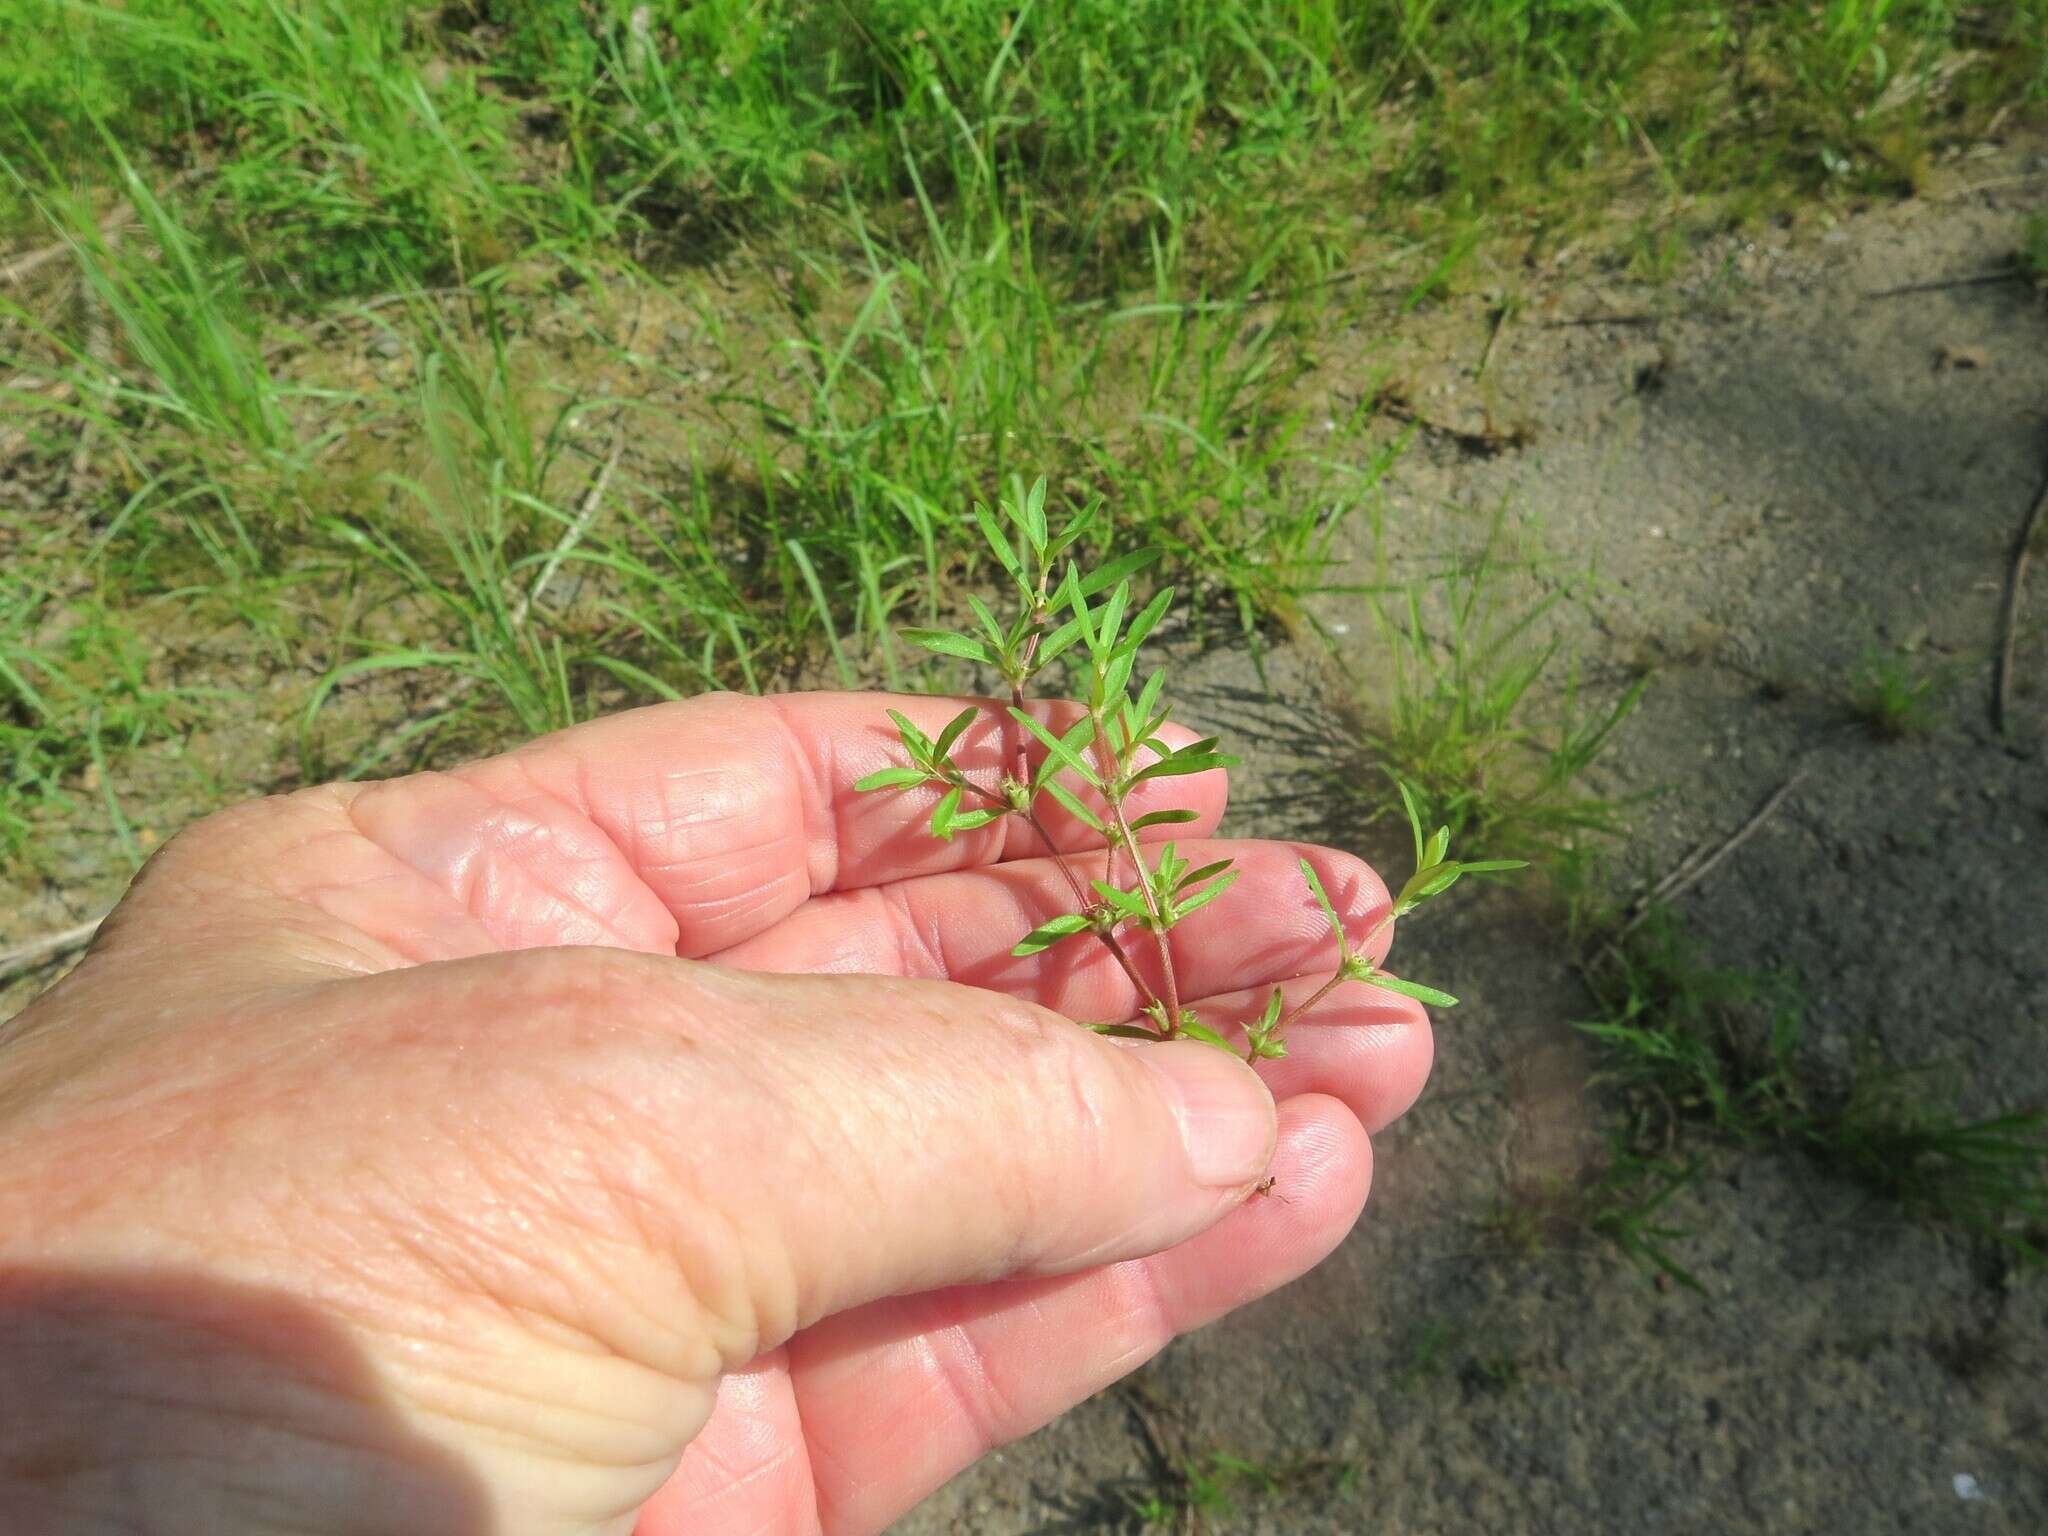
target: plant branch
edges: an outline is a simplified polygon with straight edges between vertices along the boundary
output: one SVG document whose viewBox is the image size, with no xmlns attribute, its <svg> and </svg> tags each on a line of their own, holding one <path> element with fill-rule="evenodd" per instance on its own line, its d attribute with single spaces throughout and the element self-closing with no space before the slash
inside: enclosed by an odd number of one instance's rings
<svg viewBox="0 0 2048 1536">
<path fill-rule="evenodd" d="M 1063 877 L 1080 909 L 1085 911 L 1096 905 L 1066 856 L 1054 842 L 1035 808 L 1024 813 L 1026 820 L 1046 848 Z M 1141 1002 L 1141 1007 L 1156 1006 L 1159 1000 L 1135 966 L 1128 952 L 1113 932 L 1091 929 L 1126 974 Z M 994 805 L 1010 810 L 1009 803 L 1002 797 L 960 776 L 950 782 Z"/>
<path fill-rule="evenodd" d="M 1045 584 L 1042 577 L 1035 603 L 1033 628 L 1025 644 L 1020 663 L 1021 673 L 1012 684 L 1012 706 L 1021 711 L 1025 704 L 1025 683 L 1033 674 L 1033 664 L 1043 636 L 1047 615 Z M 1024 732 L 1016 733 L 1014 757 L 1014 777 L 1020 783 L 1029 783 L 1029 769 Z"/>
<path fill-rule="evenodd" d="M 1165 919 L 1150 880 L 1147 876 L 1138 844 L 1123 807 L 1121 795 L 1112 794 L 1107 797 L 1115 828 L 1132 860 L 1139 890 L 1144 896 L 1161 962 L 1165 997 L 1166 1027 L 1171 1034 L 1180 1031 L 1180 1004 L 1176 976 Z M 1098 732 L 1102 728 L 1098 716 Z"/>
<path fill-rule="evenodd" d="M 1272 1034 L 1277 1037 L 1282 1036 L 1304 1015 L 1312 1010 L 1348 979 L 1346 973 L 1341 970 L 1328 980 L 1309 998 L 1288 1012 L 1273 1029 Z"/>
<path fill-rule="evenodd" d="M 1145 867 L 1139 844 L 1124 808 L 1125 790 L 1105 786 L 1105 802 L 1111 812 L 1114 830 L 1131 859 L 1136 886 L 1145 900 L 1160 961 L 1165 994 L 1163 1028 L 1169 1038 L 1181 1030 L 1181 1005 L 1165 915 Z M 1115 747 L 1100 709 L 1090 710 L 1095 723 L 1096 740 L 1101 753 L 1109 757 L 1111 768 L 1110 786 L 1122 786 L 1127 765 Z M 1106 882 L 1114 886 L 1113 866 L 1116 842 L 1111 840 L 1109 865 L 1112 872 Z M 1126 741 L 1125 754 L 1135 756 L 1135 743 Z"/>
</svg>

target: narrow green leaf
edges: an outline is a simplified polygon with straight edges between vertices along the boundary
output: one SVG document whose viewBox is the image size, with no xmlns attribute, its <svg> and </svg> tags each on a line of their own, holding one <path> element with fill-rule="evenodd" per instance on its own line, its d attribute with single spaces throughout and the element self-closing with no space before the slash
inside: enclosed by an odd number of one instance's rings
<svg viewBox="0 0 2048 1536">
<path fill-rule="evenodd" d="M 1425 865 L 1434 865 L 1442 862 L 1447 854 L 1450 832 L 1448 825 L 1439 828 L 1426 845 L 1423 861 Z"/>
<path fill-rule="evenodd" d="M 1147 546 L 1111 560 L 1095 568 L 1080 584 L 1081 595 L 1092 597 L 1157 562 L 1163 553 L 1159 548 Z"/>
<path fill-rule="evenodd" d="M 1406 783 L 1397 778 L 1396 785 L 1402 799 L 1413 837 L 1416 867 L 1418 871 L 1430 861 L 1424 858 L 1424 841 L 1421 818 L 1413 797 Z"/>
<path fill-rule="evenodd" d="M 1343 926 L 1315 870 L 1304 857 L 1299 862 L 1301 873 L 1327 918 L 1336 937 L 1341 958 L 1348 962 L 1351 951 Z"/>
<path fill-rule="evenodd" d="M 1149 1041 L 1157 1041 L 1161 1038 L 1157 1031 L 1140 1026 L 1127 1024 L 1090 1024 L 1085 1026 L 1096 1033 L 1111 1037 L 1135 1039 Z"/>
<path fill-rule="evenodd" d="M 1024 957 L 1041 952 L 1063 938 L 1086 931 L 1091 927 L 1089 920 L 1082 914 L 1066 914 L 1055 918 L 1035 929 L 1016 945 L 1011 952 L 1014 957 Z"/>
<path fill-rule="evenodd" d="M 929 777 L 922 769 L 907 767 L 892 767 L 879 770 L 856 781 L 854 788 L 858 793 L 884 789 L 908 787 L 921 784 Z"/>
<path fill-rule="evenodd" d="M 1428 986 L 1379 973 L 1375 973 L 1370 979 L 1371 985 L 1407 996 L 1437 1007 L 1448 1008 L 1456 1006 L 1458 1001 L 1455 997 Z"/>
<path fill-rule="evenodd" d="M 1153 713 L 1157 706 L 1164 687 L 1165 673 L 1163 668 L 1157 668 L 1152 672 L 1139 692 L 1134 711 L 1137 718 L 1142 724 L 1136 735 L 1141 738 L 1152 735 L 1157 729 L 1157 724 L 1153 723 Z"/>
<path fill-rule="evenodd" d="M 1127 689 L 1135 661 L 1134 655 L 1127 651 L 1120 651 L 1112 658 L 1102 674 L 1100 693 L 1100 705 L 1107 712 L 1120 715 L 1127 706 Z"/>
<path fill-rule="evenodd" d="M 988 665 L 997 665 L 998 657 L 986 643 L 949 631 L 921 628 L 905 628 L 899 632 L 903 638 L 938 654 L 979 662 Z"/>
<path fill-rule="evenodd" d="M 1122 642 L 1123 646 L 1133 651 L 1139 648 L 1157 625 L 1169 607 L 1173 596 L 1173 589 L 1169 587 L 1161 590 L 1130 624 Z"/>
<path fill-rule="evenodd" d="M 1421 871 L 1409 881 L 1415 899 L 1419 901 L 1439 894 L 1457 882 L 1464 871 L 1462 866 L 1451 863 L 1435 866 Z"/>
<path fill-rule="evenodd" d="M 814 603 L 815 610 L 825 630 L 831 652 L 843 684 L 851 689 L 855 681 L 852 669 L 844 653 L 831 610 L 818 575 L 801 543 L 794 539 L 786 539 L 785 547 L 795 562 Z"/>
<path fill-rule="evenodd" d="M 1235 1055 L 1235 1048 L 1216 1031 L 1184 1014 L 1181 1021 L 1180 1032 L 1187 1037 L 1218 1048 Z"/>
<path fill-rule="evenodd" d="M 1035 657 L 1035 665 L 1041 667 L 1048 665 L 1072 646 L 1082 633 L 1080 621 L 1071 619 L 1052 630 L 1042 639 Z"/>
<path fill-rule="evenodd" d="M 1101 788 L 1101 782 L 1094 771 L 1079 754 L 1078 745 L 1086 745 L 1085 741 L 1075 744 L 1054 735 L 1027 712 L 1010 705 L 1008 712 L 1044 745 L 1051 757 L 1096 787 Z M 1087 736 L 1092 738 L 1093 722 L 1085 718 L 1069 734 L 1070 739 L 1085 726 Z"/>
<path fill-rule="evenodd" d="M 1138 771 L 1131 780 L 1132 785 L 1159 777 L 1180 776 L 1235 766 L 1241 761 L 1232 755 L 1184 749 L 1171 757 L 1157 761 Z"/>
<path fill-rule="evenodd" d="M 1131 830 L 1135 833 L 1153 826 L 1190 823 L 1199 820 L 1199 812 L 1187 809 L 1171 809 L 1145 813 L 1130 822 Z"/>
<path fill-rule="evenodd" d="M 974 515 L 994 556 L 1009 574 L 1022 586 L 1027 583 L 1017 558 L 1011 536 L 994 517 L 985 505 L 976 502 Z"/>
<path fill-rule="evenodd" d="M 934 760 L 944 760 L 949 751 L 962 734 L 981 714 L 979 706 L 968 706 L 952 719 L 942 731 L 934 746 Z"/>
<path fill-rule="evenodd" d="M 1099 497 L 1071 516 L 1060 534 L 1049 543 L 1047 550 L 1047 559 L 1056 559 L 1090 528 L 1102 503 Z"/>
<path fill-rule="evenodd" d="M 1025 523 L 1035 551 L 1044 552 L 1049 540 L 1047 522 L 1044 510 L 1047 488 L 1046 477 L 1040 476 L 1030 488 L 1026 495 L 1024 507 Z"/>
<path fill-rule="evenodd" d="M 1465 874 L 1514 870 L 1528 867 L 1528 861 L 1520 860 L 1487 860 L 1461 863 L 1460 867 Z"/>
<path fill-rule="evenodd" d="M 1097 614 L 1095 649 L 1098 655 L 1114 651 L 1120 631 L 1128 606 L 1131 591 L 1128 581 L 1118 584 Z"/>
<path fill-rule="evenodd" d="M 1232 859 L 1223 859 L 1201 867 L 1178 877 L 1173 888 L 1177 892 L 1191 885 L 1221 873 L 1233 863 Z"/>
<path fill-rule="evenodd" d="M 1052 795 L 1069 813 L 1096 832 L 1108 836 L 1108 827 L 1098 815 L 1063 784 L 1056 779 L 1048 779 L 1043 786 L 1044 791 Z"/>
<path fill-rule="evenodd" d="M 1124 916 L 1142 918 L 1148 915 L 1148 908 L 1142 895 L 1137 892 L 1122 890 L 1103 881 L 1091 879 L 1090 885 L 1112 908 Z"/>
<path fill-rule="evenodd" d="M 886 711 L 897 727 L 902 744 L 918 762 L 930 762 L 933 757 L 933 742 L 904 715 L 892 708 Z"/>
<path fill-rule="evenodd" d="M 999 650 L 1007 649 L 1005 631 L 985 602 L 977 595 L 969 593 L 966 600 L 995 648 Z"/>
<path fill-rule="evenodd" d="M 1093 613 L 1086 596 L 1081 590 L 1077 567 L 1070 561 L 1056 594 L 1056 603 L 1069 610 L 1079 628 L 1080 635 L 1092 649 L 1096 647 L 1096 632 Z"/>
<path fill-rule="evenodd" d="M 1217 899 L 1238 880 L 1240 872 L 1234 870 L 1220 876 L 1213 883 L 1177 905 L 1177 916 L 1184 917 Z"/>
<path fill-rule="evenodd" d="M 1005 815 L 1010 813 L 1006 810 L 986 809 L 978 809 L 957 814 L 950 820 L 950 831 L 955 832 L 974 830 L 987 825 Z"/>
<path fill-rule="evenodd" d="M 961 802 L 962 792 L 957 785 L 948 789 L 933 809 L 931 823 L 933 835 L 944 841 L 951 841 L 953 818 Z"/>
</svg>

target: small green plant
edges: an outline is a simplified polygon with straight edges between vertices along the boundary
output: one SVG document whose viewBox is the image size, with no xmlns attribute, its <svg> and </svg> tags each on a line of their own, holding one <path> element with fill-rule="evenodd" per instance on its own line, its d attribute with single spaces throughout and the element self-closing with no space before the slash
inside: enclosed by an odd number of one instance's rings
<svg viewBox="0 0 2048 1536">
<path fill-rule="evenodd" d="M 2022 223 L 2019 244 L 2016 251 L 2016 259 L 2022 273 L 2038 287 L 2048 290 L 2048 213 L 2037 213 L 2028 216 Z"/>
<path fill-rule="evenodd" d="M 1502 513 L 1493 517 L 1482 544 L 1441 571 L 1409 582 L 1392 582 L 1385 529 L 1375 520 L 1373 534 L 1382 582 L 1368 604 L 1379 644 L 1364 702 L 1369 719 L 1358 732 L 1365 751 L 1418 802 L 1422 815 L 1486 850 L 1554 858 L 1621 829 L 1621 806 L 1587 791 L 1582 782 L 1648 688 L 1643 675 L 1609 703 L 1588 703 L 1580 687 L 1576 665 L 1563 651 L 1556 612 L 1573 597 L 1570 583 L 1528 591 L 1534 563 L 1516 558 L 1512 547 L 1519 536 Z M 1375 775 L 1345 772 L 1333 788 L 1356 799 L 1373 818 L 1394 810 L 1396 799 Z"/>
<path fill-rule="evenodd" d="M 1583 1224 L 1641 1266 L 1697 1291 L 1700 1283 L 1673 1258 L 1669 1245 L 1685 1235 L 1669 1223 L 1666 1207 L 1707 1165 L 1693 1133 L 1701 1130 L 1724 1145 L 1800 1151 L 1837 1176 L 1862 1186 L 1904 1216 L 1987 1242 L 2025 1264 L 2048 1258 L 2048 1110 L 2026 1108 L 1970 1120 L 1931 1085 L 1932 1069 L 1867 1058 L 1840 1080 L 1821 1073 L 1805 1054 L 1805 1003 L 1792 978 L 1711 965 L 1669 911 L 1652 906 L 1629 926 L 1578 892 L 1573 911 L 1578 967 L 1599 1013 L 1578 1025 L 1599 1050 L 1596 1083 L 1611 1093 L 1622 1114 L 1612 1133 L 1608 1169 L 1584 1194 Z"/>
<path fill-rule="evenodd" d="M 1460 1331 L 1448 1318 L 1432 1317 L 1420 1322 L 1403 1342 L 1393 1379 L 1402 1387 L 1411 1387 L 1441 1374 L 1448 1364 L 1460 1337 Z"/>
<path fill-rule="evenodd" d="M 1932 724 L 1932 705 L 1943 678 L 1939 672 L 1917 665 L 1905 653 L 1872 651 L 1865 656 L 1856 675 L 1850 702 L 1855 713 L 1879 740 L 1896 741 L 1925 734 Z"/>
<path fill-rule="evenodd" d="M 1245 1497 L 1269 1499 L 1305 1493 L 1345 1496 L 1357 1490 L 1361 1470 L 1357 1462 L 1341 1458 L 1305 1457 L 1272 1466 L 1220 1450 L 1171 1469 L 1159 1487 L 1131 1500 L 1128 1510 L 1141 1526 L 1205 1530 L 1208 1518 L 1226 1519 L 1237 1512 L 1238 1501 Z"/>
<path fill-rule="evenodd" d="M 1108 950 L 1133 984 L 1145 1024 L 1110 1022 L 1090 1025 L 1102 1033 L 1156 1040 L 1191 1038 L 1231 1051 L 1235 1048 L 1182 1002 L 1168 934 L 1182 920 L 1222 896 L 1238 878 L 1228 858 L 1194 867 L 1173 842 L 1140 844 L 1141 831 L 1196 820 L 1196 811 L 1166 808 L 1132 816 L 1127 801 L 1145 783 L 1234 765 L 1214 736 L 1172 748 L 1159 735 L 1171 716 L 1162 669 L 1154 668 L 1134 692 L 1139 651 L 1171 609 L 1173 589 L 1162 589 L 1136 611 L 1131 578 L 1158 558 L 1155 550 L 1132 551 L 1083 573 L 1069 553 L 1095 524 L 1095 507 L 1082 510 L 1054 534 L 1045 513 L 1045 480 L 1001 503 L 1009 528 L 981 505 L 974 513 L 996 561 L 1013 583 L 1020 602 L 1016 616 L 1006 624 L 979 597 L 968 597 L 979 632 L 910 628 L 905 637 L 937 654 L 990 668 L 1008 685 L 1007 717 L 1023 730 L 998 785 L 976 782 L 951 755 L 958 740 L 993 708 L 970 704 L 933 739 L 899 712 L 890 711 L 909 762 L 870 773 L 855 786 L 862 791 L 938 790 L 931 812 L 931 833 L 943 840 L 1015 816 L 1026 820 L 1062 871 L 1075 905 L 1022 937 L 1012 953 L 1025 957 L 1086 934 Z M 1247 1060 L 1282 1057 L 1287 1029 L 1348 980 L 1449 1008 L 1457 1000 L 1438 990 L 1382 972 L 1362 948 L 1387 925 L 1468 875 L 1520 868 L 1519 860 L 1460 862 L 1448 858 L 1449 828 L 1428 835 L 1405 787 L 1417 868 L 1357 947 L 1353 945 L 1315 871 L 1303 860 L 1304 882 L 1329 921 L 1340 954 L 1336 975 L 1291 1010 L 1278 987 L 1245 1035 Z M 1067 656 L 1075 658 L 1083 714 L 1057 732 L 1025 708 L 1040 673 Z M 1106 842 L 1102 877 L 1084 878 L 1079 859 L 1059 852 L 1038 809 L 1048 797 Z M 1132 957 L 1140 935 L 1148 935 L 1159 956 L 1156 987 Z M 1029 762 L 1027 735 L 1044 750 L 1036 769 Z"/>
<path fill-rule="evenodd" d="M 2048 1111 L 2029 1108 L 1978 1120 L 1966 1120 L 1941 1095 L 1928 1091 L 1927 1070 L 1866 1065 L 1834 1114 L 1808 1127 L 1809 1141 L 1822 1161 L 1894 1202 L 1910 1214 L 1999 1245 L 2020 1260 L 2038 1262 L 2048 1255 Z"/>
</svg>

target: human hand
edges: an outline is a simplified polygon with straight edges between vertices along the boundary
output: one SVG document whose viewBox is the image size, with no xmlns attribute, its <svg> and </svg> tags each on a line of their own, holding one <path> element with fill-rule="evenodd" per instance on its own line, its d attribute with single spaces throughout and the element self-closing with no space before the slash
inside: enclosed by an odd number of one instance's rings
<svg viewBox="0 0 2048 1536">
<path fill-rule="evenodd" d="M 1013 938 L 1062 906 L 1065 886 L 1015 822 L 938 844 L 923 832 L 924 796 L 854 796 L 852 782 L 890 760 L 893 739 L 873 698 L 822 694 L 759 700 L 720 696 L 608 718 L 449 774 L 317 789 L 235 808 L 182 834 L 152 862 L 77 971 L 0 1032 L 0 1528 L 42 1531 L 873 1532 L 992 1446 L 1021 1435 L 1139 1364 L 1171 1338 L 1299 1275 L 1342 1239 L 1366 1198 L 1371 1133 L 1412 1103 L 1430 1063 L 1427 1021 L 1407 998 L 1344 988 L 1261 1074 L 1204 1044 L 1122 1045 L 1066 1022 L 1129 1017 L 1130 981 L 1094 946 L 1011 958 Z M 1236 843 L 1242 891 L 1172 932 L 1182 987 L 1218 1029 L 1257 1015 L 1273 982 L 1304 996 L 1335 967 L 1332 939 L 1295 869 L 1304 851 L 1354 934 L 1386 907 L 1380 880 L 1343 853 Z M 1201 813 L 1179 840 L 1213 833 L 1226 788 L 1219 772 L 1173 781 L 1172 801 Z M 961 743 L 961 763 L 995 773 L 1007 748 L 993 725 Z M 895 701 L 934 731 L 959 701 Z M 1269 1171 L 1287 1198 L 1244 1200 Z"/>
</svg>

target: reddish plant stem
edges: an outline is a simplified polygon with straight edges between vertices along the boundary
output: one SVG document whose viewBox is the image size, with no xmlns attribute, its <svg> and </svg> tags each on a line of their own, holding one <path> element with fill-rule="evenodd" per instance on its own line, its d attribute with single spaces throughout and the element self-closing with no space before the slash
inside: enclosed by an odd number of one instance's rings
<svg viewBox="0 0 2048 1536">
<path fill-rule="evenodd" d="M 1012 683 L 1012 702 L 1015 709 L 1023 711 L 1025 703 L 1024 683 L 1031 675 L 1048 616 L 1042 583 L 1033 617 L 1033 629 L 1026 642 L 1021 661 L 1022 675 Z M 1018 783 L 1030 783 L 1025 736 L 1020 730 L 1016 736 L 1014 756 L 1014 777 Z"/>
<path fill-rule="evenodd" d="M 1276 1036 L 1282 1035 L 1304 1015 L 1320 1004 L 1324 999 L 1347 979 L 1346 974 L 1340 970 L 1307 999 L 1290 1011 L 1276 1024 L 1272 1033 Z"/>
<path fill-rule="evenodd" d="M 1346 971 L 1341 969 L 1307 999 L 1286 1014 L 1275 1026 L 1272 1034 L 1281 1035 L 1296 1022 L 1314 1008 L 1347 979 L 1351 979 Z M 1391 904 L 1358 943 L 1352 954 L 1360 953 L 1393 920 L 1394 914 Z"/>
</svg>

